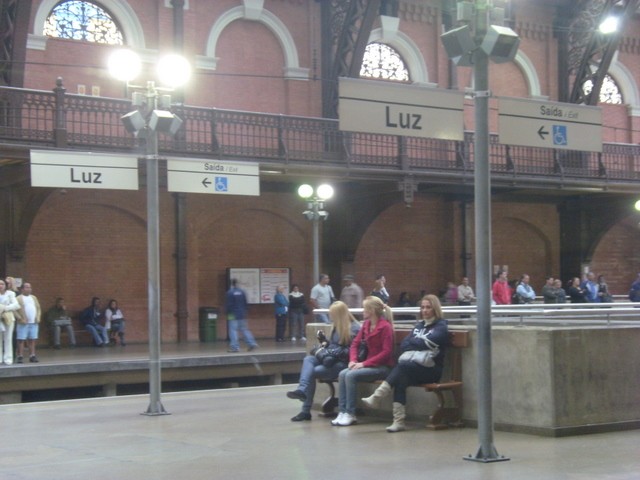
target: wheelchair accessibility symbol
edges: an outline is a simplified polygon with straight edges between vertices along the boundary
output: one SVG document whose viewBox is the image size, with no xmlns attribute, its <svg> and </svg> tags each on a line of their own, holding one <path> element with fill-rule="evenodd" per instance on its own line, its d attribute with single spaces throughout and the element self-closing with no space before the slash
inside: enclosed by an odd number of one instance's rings
<svg viewBox="0 0 640 480">
<path fill-rule="evenodd" d="M 214 183 L 215 191 L 218 192 L 227 192 L 228 190 L 228 178 L 226 177 L 215 177 Z"/>
<path fill-rule="evenodd" d="M 552 125 L 553 133 L 553 145 L 567 145 L 567 127 L 563 125 Z"/>
</svg>

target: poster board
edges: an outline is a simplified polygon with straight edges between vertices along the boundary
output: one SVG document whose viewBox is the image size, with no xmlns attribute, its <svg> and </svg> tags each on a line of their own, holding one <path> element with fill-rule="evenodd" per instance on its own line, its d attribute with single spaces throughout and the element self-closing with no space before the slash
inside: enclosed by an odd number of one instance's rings
<svg viewBox="0 0 640 480">
<path fill-rule="evenodd" d="M 268 267 L 264 268 L 227 268 L 227 279 L 229 286 L 232 278 L 236 278 L 239 287 L 246 291 L 248 304 L 269 304 L 274 302 L 274 298 L 276 291 L 277 285 L 284 285 L 287 295 L 290 290 L 290 269 L 285 267 Z"/>
</svg>

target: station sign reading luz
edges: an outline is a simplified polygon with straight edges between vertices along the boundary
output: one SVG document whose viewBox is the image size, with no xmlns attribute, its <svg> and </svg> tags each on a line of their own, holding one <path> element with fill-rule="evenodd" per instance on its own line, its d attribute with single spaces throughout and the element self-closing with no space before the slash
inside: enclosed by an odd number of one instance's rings
<svg viewBox="0 0 640 480">
<path fill-rule="evenodd" d="M 222 162 L 213 160 L 178 158 L 167 158 L 167 175 L 168 191 L 175 192 L 260 196 L 259 165 L 255 163 L 235 162 Z"/>
<path fill-rule="evenodd" d="M 138 190 L 138 159 L 131 156 L 87 152 L 61 151 L 32 150 L 30 157 L 31 185 L 35 187 L 108 189 L 133 190 Z"/>
<path fill-rule="evenodd" d="M 510 98 L 499 98 L 499 144 L 516 145 L 585 151 L 602 152 L 602 112 L 599 107 L 578 105 L 574 104 Z"/>
<path fill-rule="evenodd" d="M 462 92 L 403 84 L 394 84 L 340 77 L 339 82 L 339 130 L 346 131 L 444 139 L 462 141 L 464 133 L 463 103 L 464 97 Z"/>
</svg>

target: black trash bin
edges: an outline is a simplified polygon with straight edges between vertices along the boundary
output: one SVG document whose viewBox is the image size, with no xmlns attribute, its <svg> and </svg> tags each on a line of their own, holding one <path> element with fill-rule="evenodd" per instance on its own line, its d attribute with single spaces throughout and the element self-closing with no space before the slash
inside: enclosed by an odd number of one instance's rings
<svg viewBox="0 0 640 480">
<path fill-rule="evenodd" d="M 218 308 L 214 307 L 199 307 L 199 336 L 200 342 L 215 342 L 217 339 L 217 330 Z"/>
</svg>

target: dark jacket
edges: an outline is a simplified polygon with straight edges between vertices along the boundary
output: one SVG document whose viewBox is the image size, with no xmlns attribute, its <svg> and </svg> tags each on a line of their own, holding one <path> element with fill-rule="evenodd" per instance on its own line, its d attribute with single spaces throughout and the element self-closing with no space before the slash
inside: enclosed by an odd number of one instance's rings
<svg viewBox="0 0 640 480">
<path fill-rule="evenodd" d="M 442 368 L 444 360 L 446 348 L 449 343 L 449 339 L 448 324 L 446 320 L 442 319 L 438 319 L 429 324 L 425 324 L 424 320 L 418 322 L 410 334 L 403 339 L 400 346 L 401 352 L 410 351 L 417 351 L 426 350 L 427 346 L 425 342 L 421 337 L 424 335 L 431 341 L 439 346 L 439 353 L 434 359 L 436 366 Z"/>
</svg>

